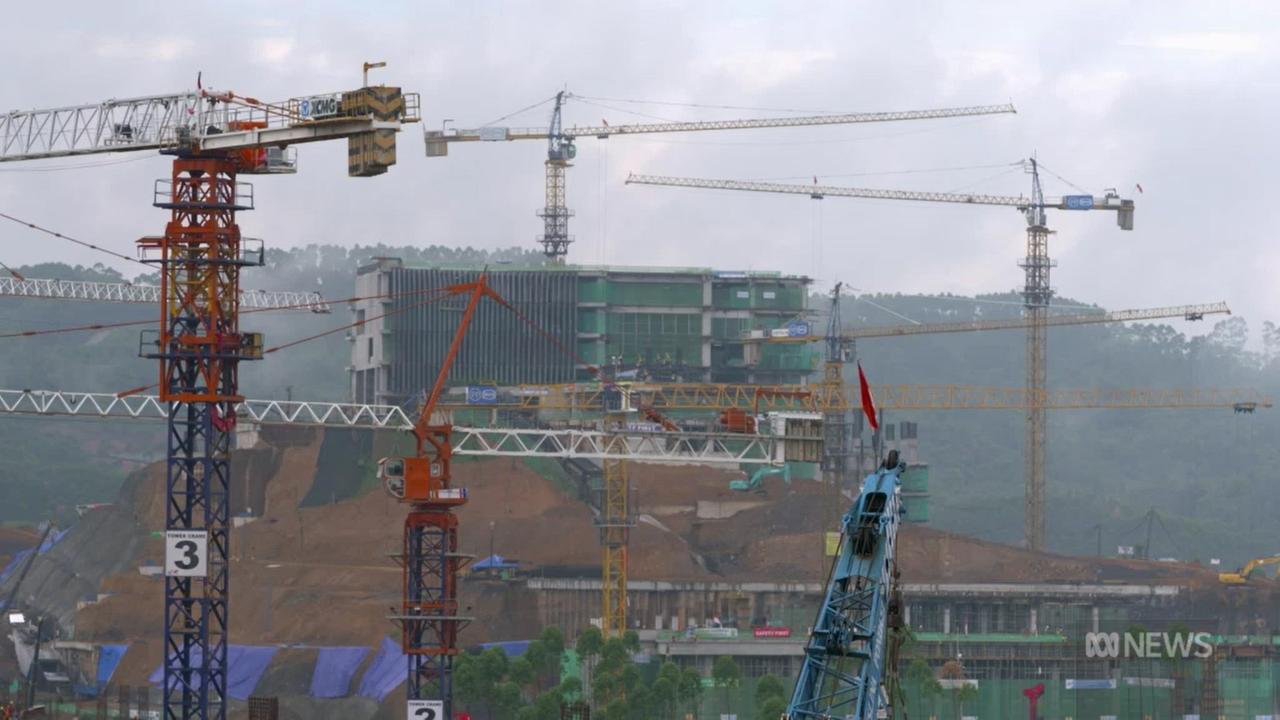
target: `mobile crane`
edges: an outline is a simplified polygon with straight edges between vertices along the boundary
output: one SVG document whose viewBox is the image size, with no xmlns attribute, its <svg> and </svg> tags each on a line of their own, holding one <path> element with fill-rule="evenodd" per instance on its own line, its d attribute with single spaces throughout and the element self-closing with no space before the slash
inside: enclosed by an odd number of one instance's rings
<svg viewBox="0 0 1280 720">
<path fill-rule="evenodd" d="M 824 597 L 805 647 L 804 660 L 783 720 L 874 720 L 889 710 L 890 698 L 884 686 L 896 671 L 896 643 L 891 636 L 900 624 L 900 599 L 896 591 L 895 540 L 905 511 L 900 494 L 900 476 L 906 466 L 892 450 L 877 471 L 866 477 L 856 500 L 843 519 L 840 543 L 826 585 Z"/>
</svg>

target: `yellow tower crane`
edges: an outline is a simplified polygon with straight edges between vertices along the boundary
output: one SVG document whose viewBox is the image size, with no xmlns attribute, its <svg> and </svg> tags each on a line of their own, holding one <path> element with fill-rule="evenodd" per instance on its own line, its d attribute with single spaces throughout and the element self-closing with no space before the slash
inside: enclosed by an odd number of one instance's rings
<svg viewBox="0 0 1280 720">
<path fill-rule="evenodd" d="M 1053 294 L 1049 279 L 1052 262 L 1048 255 L 1048 229 L 1045 214 L 1046 209 L 1081 211 L 1102 210 L 1116 212 L 1118 226 L 1123 230 L 1133 230 L 1134 202 L 1110 191 L 1100 196 L 1081 194 L 1046 200 L 1042 193 L 1037 160 L 1031 159 L 1024 164 L 1032 179 L 1031 197 L 984 194 L 894 190 L 818 185 L 804 185 L 631 174 L 626 183 L 634 184 L 803 195 L 819 201 L 827 196 L 1012 207 L 1024 213 L 1027 223 L 1027 253 L 1021 264 L 1025 271 L 1024 314 L 1027 337 L 1026 350 L 1027 392 L 1025 542 L 1033 550 L 1043 550 L 1045 541 L 1044 505 L 1045 488 L 1046 409 L 1042 401 L 1045 396 L 1047 328 L 1056 321 L 1049 313 L 1049 302 Z M 1199 314 L 1189 311 L 1186 319 L 1199 319 Z"/>
</svg>

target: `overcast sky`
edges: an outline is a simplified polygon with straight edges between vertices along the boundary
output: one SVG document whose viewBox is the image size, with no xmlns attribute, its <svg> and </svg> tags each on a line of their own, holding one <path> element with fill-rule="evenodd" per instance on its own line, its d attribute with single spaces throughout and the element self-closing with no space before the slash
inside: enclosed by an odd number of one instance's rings
<svg viewBox="0 0 1280 720">
<path fill-rule="evenodd" d="M 20 3 L 6 9 L 7 36 L 0 50 L 0 109 L 58 106 L 193 89 L 198 70 L 207 86 L 272 99 L 353 88 L 364 59 L 389 62 L 375 79 L 421 93 L 425 127 L 479 125 L 548 98 L 561 88 L 595 99 L 571 103 L 566 124 L 767 116 L 783 113 L 702 106 L 839 111 L 897 110 L 1014 102 L 1018 115 L 892 124 L 582 140 L 568 183 L 574 262 L 743 268 L 810 274 L 825 286 L 838 279 L 865 291 L 978 293 L 1020 287 L 1025 225 L 1012 209 L 794 197 L 624 186 L 628 171 L 706 177 L 783 179 L 892 188 L 1026 193 L 1029 179 L 1012 163 L 1034 152 L 1054 174 L 1091 192 L 1113 187 L 1137 201 L 1136 231 L 1120 232 L 1109 212 L 1052 215 L 1055 288 L 1063 294 L 1123 309 L 1225 300 L 1257 330 L 1263 320 L 1280 321 L 1280 250 L 1271 237 L 1280 222 L 1271 174 L 1280 153 L 1274 134 L 1280 101 L 1280 11 L 1275 3 L 1124 2 L 531 3 L 312 2 L 129 3 Z M 458 144 L 446 158 L 425 158 L 419 127 L 400 135 L 399 165 L 377 179 L 346 178 L 344 142 L 302 146 L 297 176 L 255 178 L 258 210 L 241 215 L 242 232 L 280 248 L 318 242 L 530 246 L 541 231 L 544 143 Z M 0 165 L 0 210 L 128 254 L 139 236 L 161 233 L 166 213 L 150 207 L 153 179 L 168 175 L 168 161 L 152 153 Z M 87 263 L 106 259 L 8 223 L 0 225 L 0 260 L 11 265 L 47 260 Z M 507 120 L 521 126 L 545 125 L 549 105 Z M 246 287 L 271 287 L 270 278 L 249 270 Z M 1049 174 L 1049 194 L 1077 191 Z"/>
</svg>

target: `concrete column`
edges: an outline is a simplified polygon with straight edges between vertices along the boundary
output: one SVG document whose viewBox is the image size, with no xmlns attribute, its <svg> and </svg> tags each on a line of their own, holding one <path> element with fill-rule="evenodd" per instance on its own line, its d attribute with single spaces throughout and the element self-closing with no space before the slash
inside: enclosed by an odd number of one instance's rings
<svg viewBox="0 0 1280 720">
<path fill-rule="evenodd" d="M 1100 632 L 1100 609 L 1096 606 L 1091 607 L 1091 622 L 1092 632 L 1096 633 Z"/>
<path fill-rule="evenodd" d="M 1033 635 L 1038 635 L 1038 629 L 1037 608 L 1033 607 L 1030 610 L 1029 614 L 1030 634 Z"/>
<path fill-rule="evenodd" d="M 951 608 L 949 606 L 943 608 L 943 634 L 950 634 L 951 630 Z"/>
<path fill-rule="evenodd" d="M 903 619 L 904 625 L 908 628 L 912 628 L 911 621 L 911 605 L 908 603 L 904 603 L 903 608 Z"/>
</svg>

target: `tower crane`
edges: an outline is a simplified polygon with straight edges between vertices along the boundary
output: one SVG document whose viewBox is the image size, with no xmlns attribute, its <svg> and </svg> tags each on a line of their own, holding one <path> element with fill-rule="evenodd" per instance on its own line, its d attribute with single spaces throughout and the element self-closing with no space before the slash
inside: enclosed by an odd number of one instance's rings
<svg viewBox="0 0 1280 720">
<path fill-rule="evenodd" d="M 161 275 L 159 329 L 143 331 L 138 354 L 159 362 L 159 399 L 167 420 L 163 683 L 164 720 L 225 719 L 227 714 L 229 615 L 230 455 L 239 402 L 238 371 L 240 362 L 262 358 L 262 335 L 240 331 L 240 269 L 262 264 L 262 241 L 241 236 L 236 213 L 254 208 L 253 186 L 239 180 L 239 175 L 293 173 L 297 162 L 290 145 L 345 138 L 348 144 L 348 175 L 362 177 L 380 175 L 395 163 L 395 136 L 403 123 L 418 121 L 418 95 L 381 85 L 269 103 L 233 93 L 207 91 L 198 80 L 194 91 L 0 115 L 0 163 L 150 149 L 173 157 L 171 177 L 156 182 L 152 204 L 171 213 L 164 235 L 137 241 L 141 262 L 155 265 Z"/>
<path fill-rule="evenodd" d="M 563 263 L 573 238 L 568 231 L 569 219 L 573 214 L 566 205 L 566 171 L 576 155 L 577 139 L 591 137 L 603 140 L 614 136 L 682 132 L 783 128 L 950 118 L 1011 113 L 1017 112 L 1011 104 L 887 112 L 833 114 L 772 118 L 624 124 L 564 128 L 562 116 L 563 105 L 574 95 L 560 90 L 555 96 L 549 126 L 545 128 L 517 128 L 490 126 L 471 129 L 423 130 L 427 157 L 447 156 L 450 143 L 462 142 L 499 142 L 521 140 L 545 140 L 548 144 L 545 190 L 547 204 L 537 213 L 543 220 L 543 233 L 539 239 L 546 257 L 553 262 Z"/>
<path fill-rule="evenodd" d="M 1024 164 L 1032 180 L 1030 197 L 982 194 L 921 192 L 814 185 L 810 186 L 708 179 L 630 175 L 626 183 L 805 195 L 818 201 L 828 196 L 1001 206 L 1015 208 L 1024 214 L 1027 224 L 1027 251 L 1021 265 L 1026 273 L 1023 294 L 1024 315 L 1027 320 L 1026 364 L 1028 397 L 1033 400 L 1027 409 L 1025 462 L 1026 466 L 1025 537 L 1027 547 L 1042 551 L 1045 541 L 1044 517 L 1046 421 L 1045 408 L 1035 401 L 1044 394 L 1047 362 L 1046 352 L 1049 303 L 1053 293 L 1049 278 L 1052 264 L 1048 254 L 1048 230 L 1045 211 L 1051 208 L 1071 211 L 1102 210 L 1115 212 L 1120 230 L 1133 229 L 1134 202 L 1109 191 L 1100 196 L 1081 194 L 1046 200 L 1042 191 L 1037 160 L 1033 158 Z"/>
<path fill-rule="evenodd" d="M 434 416 L 462 342 L 480 301 L 487 298 L 509 308 L 507 301 L 489 287 L 483 273 L 475 281 L 443 288 L 445 296 L 466 296 L 466 305 L 433 387 L 429 391 L 411 430 L 417 447 L 414 457 L 380 459 L 377 475 L 390 495 L 411 508 L 405 520 L 402 562 L 404 591 L 401 613 L 391 617 L 402 627 L 402 646 L 408 659 L 408 702 L 438 703 L 439 714 L 426 717 L 451 718 L 452 662 L 458 652 L 457 633 L 471 619 L 458 614 L 458 573 L 467 560 L 458 553 L 458 518 L 452 511 L 467 501 L 465 489 L 451 488 L 452 426 Z"/>
</svg>

